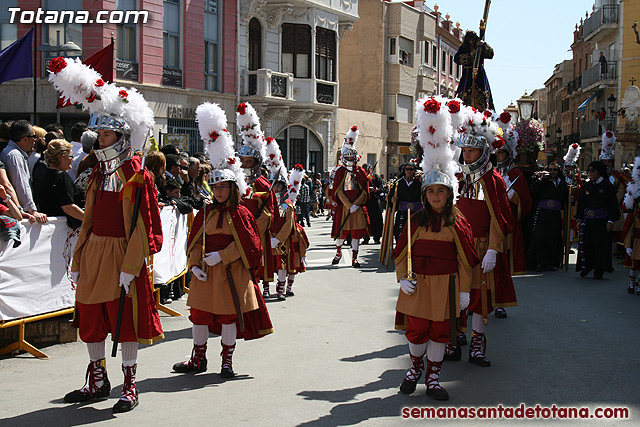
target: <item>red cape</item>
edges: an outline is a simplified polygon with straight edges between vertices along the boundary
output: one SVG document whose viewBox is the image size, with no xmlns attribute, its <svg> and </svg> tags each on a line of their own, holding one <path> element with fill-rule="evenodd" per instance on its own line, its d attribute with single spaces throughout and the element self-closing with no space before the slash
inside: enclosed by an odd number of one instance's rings
<svg viewBox="0 0 640 427">
<path fill-rule="evenodd" d="M 516 221 L 513 231 L 508 237 L 511 241 L 511 245 L 512 251 L 508 254 L 511 273 L 513 275 L 526 274 L 526 258 L 522 228 L 520 222 L 530 211 L 532 207 L 532 198 L 525 177 L 519 168 L 513 167 L 507 175 L 512 183 L 517 179 L 512 188 L 518 196 L 518 203 L 510 202 L 512 213 Z"/>
</svg>

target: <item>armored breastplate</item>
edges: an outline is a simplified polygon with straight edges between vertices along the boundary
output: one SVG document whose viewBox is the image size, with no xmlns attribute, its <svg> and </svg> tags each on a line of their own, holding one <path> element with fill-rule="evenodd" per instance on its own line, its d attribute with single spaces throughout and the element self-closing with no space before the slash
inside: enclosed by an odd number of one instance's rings
<svg viewBox="0 0 640 427">
<path fill-rule="evenodd" d="M 357 178 L 355 174 L 348 171 L 345 175 L 343 192 L 344 191 L 355 190 L 359 190 L 358 182 Z"/>
<path fill-rule="evenodd" d="M 117 175 L 116 171 L 128 160 L 132 157 L 133 152 L 129 149 L 121 153 L 115 158 L 109 160 L 99 161 L 99 188 L 104 191 L 112 191 L 117 192 L 121 191 L 124 185 Z"/>
<path fill-rule="evenodd" d="M 479 181 L 485 173 L 491 169 L 492 167 L 489 162 L 486 166 L 472 173 L 463 173 L 463 179 L 460 184 L 461 191 L 460 192 L 460 197 L 478 200 L 485 200 L 484 193 L 481 185 Z"/>
</svg>

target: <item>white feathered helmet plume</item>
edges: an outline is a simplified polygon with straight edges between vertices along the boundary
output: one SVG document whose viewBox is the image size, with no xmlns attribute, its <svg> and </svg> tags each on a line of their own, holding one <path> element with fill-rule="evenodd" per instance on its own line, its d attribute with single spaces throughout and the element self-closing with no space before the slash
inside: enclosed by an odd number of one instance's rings
<svg viewBox="0 0 640 427">
<path fill-rule="evenodd" d="M 287 174 L 287 169 L 284 163 L 279 145 L 275 139 L 271 137 L 267 137 L 265 141 L 266 143 L 266 155 L 265 164 L 270 173 L 270 179 L 281 181 L 286 185 L 288 181 Z"/>
<path fill-rule="evenodd" d="M 422 186 L 423 190 L 432 185 L 439 184 L 447 186 L 452 192 L 455 204 L 458 191 L 458 181 L 455 175 L 457 168 L 457 164 L 455 160 L 455 152 L 451 145 L 454 130 L 452 126 L 451 115 L 447 103 L 447 99 L 440 96 L 433 96 L 416 101 L 416 122 L 419 142 L 423 150 L 423 157 L 421 166 L 423 171 L 423 177 Z"/>
<path fill-rule="evenodd" d="M 301 184 L 305 174 L 305 170 L 301 164 L 296 164 L 290 172 L 289 176 L 288 195 L 287 199 L 291 201 L 295 205 Z"/>
<path fill-rule="evenodd" d="M 240 160 L 235 156 L 233 140 L 227 129 L 227 119 L 224 110 L 217 104 L 206 102 L 196 107 L 196 119 L 201 137 L 205 144 L 205 149 L 209 156 L 213 169 L 211 173 L 210 183 L 214 184 L 218 182 L 228 181 L 232 181 L 236 182 L 241 195 L 246 195 L 249 189 L 245 181 L 245 175 L 242 169 Z"/>
<path fill-rule="evenodd" d="M 625 207 L 628 209 L 632 209 L 634 205 L 635 200 L 640 197 L 640 156 L 635 157 L 632 174 L 632 181 L 628 184 L 624 200 Z"/>
<path fill-rule="evenodd" d="M 602 147 L 600 156 L 600 160 L 613 160 L 615 157 L 615 146 L 616 138 L 614 132 L 607 130 L 602 136 Z"/>
<path fill-rule="evenodd" d="M 358 127 L 354 125 L 350 128 L 345 137 L 341 150 L 342 158 L 349 157 L 357 157 L 357 151 L 355 145 L 359 135 L 359 131 Z"/>
<path fill-rule="evenodd" d="M 574 143 L 569 146 L 566 154 L 563 158 L 564 162 L 564 166 L 573 166 L 577 165 L 577 162 L 581 151 L 581 147 L 578 143 Z"/>
<path fill-rule="evenodd" d="M 130 142 L 134 150 L 142 150 L 148 136 L 152 133 L 155 122 L 153 112 L 144 98 L 135 88 L 124 88 L 111 83 L 104 82 L 100 74 L 77 59 L 56 57 L 49 64 L 49 80 L 60 93 L 62 97 L 73 103 L 80 103 L 83 109 L 89 111 L 92 115 L 89 125 L 90 129 L 109 129 L 123 134 Z"/>
<path fill-rule="evenodd" d="M 250 103 L 242 103 L 237 106 L 236 120 L 240 131 L 241 136 L 243 140 L 243 145 L 238 152 L 239 156 L 255 157 L 259 167 L 265 159 L 266 151 L 264 134 L 261 128 L 259 118 L 255 109 Z"/>
<path fill-rule="evenodd" d="M 503 111 L 499 116 L 495 117 L 494 116 L 494 120 L 503 130 L 505 132 L 513 127 L 511 123 L 511 118 L 512 120 L 511 114 L 507 111 Z"/>
<path fill-rule="evenodd" d="M 517 157 L 517 148 L 519 137 L 519 135 L 517 131 L 511 127 L 508 127 L 503 133 L 502 137 L 506 145 L 501 149 L 508 151 L 510 158 L 513 160 Z"/>
</svg>

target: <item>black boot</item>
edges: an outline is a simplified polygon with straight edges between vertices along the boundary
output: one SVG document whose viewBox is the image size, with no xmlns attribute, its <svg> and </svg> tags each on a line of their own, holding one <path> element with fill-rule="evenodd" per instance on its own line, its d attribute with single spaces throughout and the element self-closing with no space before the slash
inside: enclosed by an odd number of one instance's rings
<svg viewBox="0 0 640 427">
<path fill-rule="evenodd" d="M 234 378 L 235 374 L 232 368 L 232 358 L 235 347 L 235 344 L 230 346 L 228 345 L 222 344 L 222 350 L 221 354 L 222 358 L 222 363 L 220 376 L 223 378 Z"/>
<path fill-rule="evenodd" d="M 491 367 L 491 362 L 485 357 L 486 347 L 486 336 L 482 333 L 480 333 L 474 330 L 472 333 L 471 345 L 469 351 L 469 362 L 477 365 L 483 367 Z"/>
<path fill-rule="evenodd" d="M 109 379 L 108 380 L 106 369 L 106 359 L 101 359 L 89 363 L 85 377 L 85 385 L 81 389 L 72 391 L 64 396 L 64 401 L 68 403 L 74 403 L 83 402 L 100 398 L 109 397 L 111 390 Z M 95 384 L 103 380 L 103 385 L 99 387 Z"/>
<path fill-rule="evenodd" d="M 424 355 L 419 357 L 410 354 L 412 365 L 405 377 L 400 387 L 400 391 L 404 394 L 410 394 L 414 392 L 416 388 L 418 382 L 422 374 L 424 367 Z"/>
<path fill-rule="evenodd" d="M 119 413 L 131 411 L 133 409 L 138 405 L 138 392 L 135 383 L 135 377 L 137 366 L 137 364 L 132 366 L 122 366 L 123 372 L 125 377 L 120 399 L 113 407 L 112 409 L 114 413 Z"/>
<path fill-rule="evenodd" d="M 205 344 L 203 345 L 194 345 L 191 356 L 189 360 L 184 362 L 179 362 L 173 365 L 173 371 L 180 373 L 186 373 L 193 372 L 198 373 L 207 371 L 207 364 L 206 353 L 207 345 Z"/>
<path fill-rule="evenodd" d="M 427 359 L 427 363 L 426 380 L 427 389 L 426 394 L 436 400 L 448 400 L 449 396 L 446 390 L 439 384 L 439 380 L 440 372 L 442 365 L 442 361 L 437 362 L 431 361 Z"/>
</svg>

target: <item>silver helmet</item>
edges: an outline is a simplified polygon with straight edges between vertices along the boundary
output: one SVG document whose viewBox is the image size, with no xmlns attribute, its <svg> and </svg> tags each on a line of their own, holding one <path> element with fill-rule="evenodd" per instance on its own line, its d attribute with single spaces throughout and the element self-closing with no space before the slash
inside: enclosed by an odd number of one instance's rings
<svg viewBox="0 0 640 427">
<path fill-rule="evenodd" d="M 236 177 L 235 173 L 231 170 L 226 168 L 222 168 L 218 169 L 212 169 L 208 182 L 211 185 L 222 182 L 231 181 L 236 182 Z"/>
<path fill-rule="evenodd" d="M 489 160 L 490 149 L 487 140 L 484 136 L 477 135 L 473 135 L 469 133 L 465 133 L 460 136 L 456 144 L 459 148 L 469 147 L 478 149 L 482 151 L 482 154 L 478 160 L 470 164 L 462 164 L 461 167 L 464 173 L 467 174 L 473 173 L 485 166 Z"/>
<path fill-rule="evenodd" d="M 422 181 L 422 191 L 425 191 L 429 186 L 436 185 L 444 185 L 452 191 L 454 191 L 453 184 L 450 177 L 446 174 L 436 168 L 423 174 Z"/>
<path fill-rule="evenodd" d="M 251 157 L 255 159 L 255 163 L 254 167 L 250 168 L 243 168 L 248 184 L 250 184 L 261 175 L 260 169 L 263 161 L 260 151 L 255 149 L 248 145 L 242 145 L 236 154 L 239 158 L 246 157 Z"/>
<path fill-rule="evenodd" d="M 357 151 L 354 147 L 343 146 L 341 152 L 341 158 L 343 165 L 349 168 L 354 166 L 357 162 Z"/>
<path fill-rule="evenodd" d="M 88 126 L 91 131 L 108 130 L 121 134 L 120 140 L 108 147 L 102 149 L 94 150 L 98 161 L 102 164 L 102 170 L 106 173 L 111 173 L 117 169 L 123 162 L 132 156 L 131 144 L 129 139 L 130 133 L 130 128 L 123 118 L 115 115 L 102 112 L 95 112 L 90 117 Z"/>
</svg>

